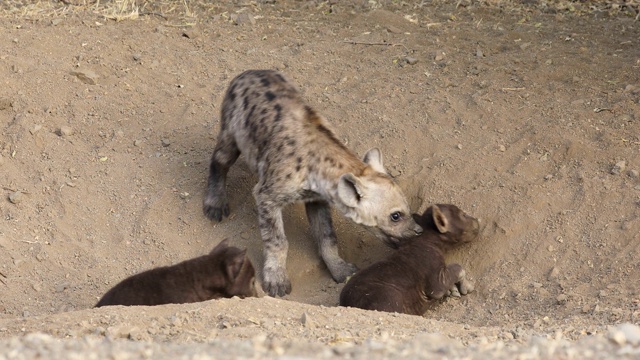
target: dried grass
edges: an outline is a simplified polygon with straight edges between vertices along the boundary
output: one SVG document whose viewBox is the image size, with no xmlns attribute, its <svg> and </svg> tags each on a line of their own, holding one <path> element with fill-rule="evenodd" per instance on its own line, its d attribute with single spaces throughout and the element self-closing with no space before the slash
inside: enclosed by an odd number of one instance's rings
<svg viewBox="0 0 640 360">
<path fill-rule="evenodd" d="M 92 13 L 114 21 L 136 20 L 145 15 L 159 16 L 163 18 L 182 25 L 194 25 L 199 19 L 204 19 L 223 12 L 222 8 L 237 5 L 237 1 L 231 0 L 69 0 L 5 0 L 0 2 L 0 17 L 13 18 L 41 19 L 46 18 L 63 17 L 81 13 Z M 449 3 L 464 7 L 472 5 L 499 8 L 509 11 L 524 11 L 536 9 L 548 12 L 570 13 L 578 15 L 583 15 L 597 13 L 605 13 L 611 16 L 628 16 L 640 20 L 640 0 L 424 0 L 420 2 L 416 0 L 413 6 L 420 6 L 433 3 L 438 4 Z M 368 4 L 373 7 L 389 6 L 394 7 L 400 3 L 396 0 L 369 0 Z M 303 6 L 304 2 L 283 0 L 283 6 Z M 352 1 L 361 5 L 363 0 L 340 0 L 344 2 Z M 412 2 L 401 2 L 406 6 Z M 257 2 L 251 2 L 254 6 Z M 317 0 L 321 3 L 325 1 Z"/>
<path fill-rule="evenodd" d="M 85 13 L 92 13 L 113 21 L 135 20 L 145 15 L 157 16 L 175 21 L 184 25 L 192 25 L 196 22 L 197 14 L 193 9 L 197 8 L 203 15 L 207 16 L 215 10 L 222 1 L 209 0 L 161 0 L 157 1 L 149 0 L 27 0 L 8 0 L 0 2 L 0 17 L 9 18 L 23 18 L 36 20 L 46 18 L 62 17 Z"/>
</svg>

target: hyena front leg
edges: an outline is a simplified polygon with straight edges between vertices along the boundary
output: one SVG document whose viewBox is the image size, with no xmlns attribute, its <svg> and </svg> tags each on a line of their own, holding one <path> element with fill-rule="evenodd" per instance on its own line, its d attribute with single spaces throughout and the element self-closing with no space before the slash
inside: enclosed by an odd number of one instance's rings
<svg viewBox="0 0 640 360">
<path fill-rule="evenodd" d="M 474 290 L 474 286 L 472 282 L 467 279 L 465 270 L 458 264 L 450 264 L 447 268 L 449 275 L 449 280 L 448 282 L 450 290 L 450 294 L 455 297 L 459 297 L 462 295 L 466 295 Z"/>
<path fill-rule="evenodd" d="M 230 211 L 226 191 L 226 180 L 228 171 L 238 158 L 240 153 L 234 138 L 222 129 L 217 143 L 210 161 L 207 193 L 203 203 L 203 209 L 204 213 L 209 219 L 220 221 L 225 217 L 229 215 Z"/>
<path fill-rule="evenodd" d="M 327 203 L 322 201 L 306 202 L 305 207 L 312 233 L 318 244 L 320 254 L 335 281 L 340 283 L 345 281 L 348 277 L 357 271 L 357 266 L 346 262 L 339 256 L 337 242 L 337 238 L 333 226 L 329 207 Z"/>
<path fill-rule="evenodd" d="M 263 195 L 257 186 L 254 192 L 259 215 L 259 226 L 264 245 L 263 251 L 264 261 L 262 277 L 263 278 L 262 285 L 264 291 L 270 296 L 283 296 L 291 292 L 291 283 L 286 272 L 286 263 L 288 248 L 288 243 L 284 231 L 282 216 L 282 205 L 274 203 L 267 195 Z"/>
</svg>

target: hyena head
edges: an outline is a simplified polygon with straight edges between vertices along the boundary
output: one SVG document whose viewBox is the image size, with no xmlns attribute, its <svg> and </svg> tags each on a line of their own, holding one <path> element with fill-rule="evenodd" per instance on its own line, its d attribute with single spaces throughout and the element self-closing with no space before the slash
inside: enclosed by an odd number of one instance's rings
<svg viewBox="0 0 640 360">
<path fill-rule="evenodd" d="M 383 166 L 381 154 L 378 149 L 374 148 L 367 152 L 363 160 L 368 166 L 359 177 L 349 172 L 341 176 L 338 185 L 338 198 L 346 208 L 345 215 L 354 221 L 367 227 L 381 240 L 391 247 L 397 248 L 400 240 L 421 234 L 423 230 L 421 226 L 416 223 L 411 214 L 409 205 L 401 189 L 386 172 Z"/>
</svg>

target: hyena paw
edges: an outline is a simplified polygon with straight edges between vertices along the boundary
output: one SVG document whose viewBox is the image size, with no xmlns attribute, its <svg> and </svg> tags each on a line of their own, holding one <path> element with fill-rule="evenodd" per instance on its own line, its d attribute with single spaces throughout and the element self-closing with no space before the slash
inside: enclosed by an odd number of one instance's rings
<svg viewBox="0 0 640 360">
<path fill-rule="evenodd" d="M 282 297 L 290 293 L 292 288 L 291 283 L 284 269 L 272 270 L 274 269 L 264 269 L 263 281 L 262 285 L 263 289 L 269 296 L 274 297 L 278 296 Z"/>
<path fill-rule="evenodd" d="M 452 297 L 461 297 L 461 294 L 457 286 L 455 284 L 449 291 L 448 295 Z"/>
<path fill-rule="evenodd" d="M 337 283 L 341 283 L 346 281 L 350 276 L 357 272 L 358 268 L 353 264 L 342 261 L 341 263 L 332 265 L 329 269 L 331 274 L 333 278 Z"/>
<path fill-rule="evenodd" d="M 472 282 L 471 283 L 468 279 L 464 279 L 458 283 L 458 287 L 461 295 L 466 295 L 474 291 L 474 286 Z"/>
<path fill-rule="evenodd" d="M 215 220 L 219 222 L 225 217 L 229 216 L 230 210 L 228 202 L 225 196 L 214 196 L 208 195 L 205 199 L 203 205 L 203 211 L 206 217 L 211 220 Z"/>
</svg>

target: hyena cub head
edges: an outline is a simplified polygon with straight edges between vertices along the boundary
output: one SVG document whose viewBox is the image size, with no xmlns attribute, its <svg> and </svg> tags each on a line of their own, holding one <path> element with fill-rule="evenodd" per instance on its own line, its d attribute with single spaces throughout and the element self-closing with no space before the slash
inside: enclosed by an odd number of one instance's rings
<svg viewBox="0 0 640 360">
<path fill-rule="evenodd" d="M 367 227 L 381 240 L 391 247 L 397 248 L 400 240 L 421 234 L 423 230 L 412 217 L 408 203 L 401 189 L 387 173 L 383 166 L 381 154 L 379 150 L 375 148 L 368 151 L 363 161 L 368 165 L 360 176 L 349 173 L 340 176 L 338 187 L 338 198 L 346 208 L 346 216 L 354 221 Z"/>
<path fill-rule="evenodd" d="M 213 249 L 209 255 L 213 263 L 217 263 L 220 267 L 208 275 L 208 283 L 204 286 L 216 295 L 210 298 L 223 297 L 231 298 L 229 297 L 237 296 L 242 298 L 247 297 L 256 297 L 257 293 L 255 283 L 255 270 L 246 253 L 246 249 L 242 250 L 236 247 L 230 246 L 228 239 L 225 239 Z"/>
</svg>

